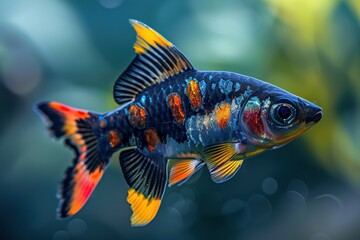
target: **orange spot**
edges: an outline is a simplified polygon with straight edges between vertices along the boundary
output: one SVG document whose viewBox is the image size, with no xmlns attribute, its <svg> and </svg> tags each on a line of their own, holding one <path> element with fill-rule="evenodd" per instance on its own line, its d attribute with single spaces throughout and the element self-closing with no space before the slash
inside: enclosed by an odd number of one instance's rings
<svg viewBox="0 0 360 240">
<path fill-rule="evenodd" d="M 107 121 L 103 119 L 103 120 L 100 121 L 100 126 L 101 128 L 105 128 L 107 125 Z"/>
<path fill-rule="evenodd" d="M 107 138 L 111 147 L 113 148 L 119 145 L 121 141 L 120 137 L 117 131 L 112 130 L 108 132 Z"/>
<path fill-rule="evenodd" d="M 154 151 L 155 149 L 155 145 L 160 142 L 156 131 L 152 129 L 147 129 L 145 133 L 145 140 L 147 144 L 147 147 L 149 151 Z"/>
<path fill-rule="evenodd" d="M 186 95 L 187 95 L 194 110 L 198 109 L 200 106 L 202 101 L 202 97 L 199 86 L 198 82 L 195 80 L 190 80 L 187 86 L 186 91 Z"/>
<path fill-rule="evenodd" d="M 222 103 L 218 105 L 216 109 L 216 119 L 218 124 L 220 128 L 225 128 L 228 124 L 231 115 L 230 108 L 230 104 L 228 103 Z"/>
<path fill-rule="evenodd" d="M 136 104 L 132 104 L 128 109 L 129 116 L 129 121 L 134 127 L 141 128 L 145 127 L 147 115 L 145 109 Z"/>
<path fill-rule="evenodd" d="M 185 114 L 182 101 L 180 95 L 176 93 L 172 93 L 168 95 L 168 103 L 170 108 L 172 112 L 172 115 L 176 122 L 180 124 L 184 123 L 185 119 Z"/>
</svg>

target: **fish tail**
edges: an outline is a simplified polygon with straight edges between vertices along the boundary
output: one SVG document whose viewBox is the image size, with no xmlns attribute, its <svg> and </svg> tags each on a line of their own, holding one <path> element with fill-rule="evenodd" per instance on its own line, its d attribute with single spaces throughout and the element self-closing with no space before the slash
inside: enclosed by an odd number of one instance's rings
<svg viewBox="0 0 360 240">
<path fill-rule="evenodd" d="M 63 218 L 76 214 L 81 209 L 88 199 L 102 176 L 112 154 L 104 147 L 100 143 L 100 129 L 99 118 L 100 114 L 90 112 L 83 110 L 78 110 L 56 102 L 41 102 L 35 106 L 35 110 L 45 119 L 48 124 L 48 129 L 51 135 L 58 139 L 64 139 L 65 144 L 71 148 L 75 154 L 73 161 L 73 165 L 66 170 L 64 179 L 61 183 L 58 195 L 60 202 L 58 210 L 58 217 Z"/>
</svg>

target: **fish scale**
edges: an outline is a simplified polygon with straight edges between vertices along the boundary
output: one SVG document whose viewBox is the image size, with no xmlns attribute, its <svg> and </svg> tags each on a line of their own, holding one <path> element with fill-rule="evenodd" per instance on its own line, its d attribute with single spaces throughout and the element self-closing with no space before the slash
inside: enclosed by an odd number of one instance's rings
<svg viewBox="0 0 360 240">
<path fill-rule="evenodd" d="M 267 150 L 274 149 L 284 145 L 302 134 L 322 118 L 322 110 L 318 106 L 275 86 L 251 77 L 235 73 L 196 70 L 183 54 L 171 43 L 154 30 L 139 21 L 129 20 L 137 34 L 137 40 L 134 46 L 136 56 L 124 72 L 119 76 L 114 85 L 113 94 L 115 101 L 121 106 L 113 111 L 102 114 L 72 108 L 56 102 L 41 102 L 34 107 L 46 121 L 50 133 L 56 138 L 61 138 L 74 152 L 75 156 L 72 166 L 67 169 L 59 193 L 59 217 L 63 218 L 76 214 L 85 204 L 101 178 L 112 156 L 116 151 L 120 151 L 119 160 L 124 177 L 129 187 L 127 200 L 132 210 L 131 222 L 132 226 L 144 226 L 153 220 L 159 210 L 166 186 L 180 185 L 187 181 L 193 174 L 204 166 L 209 170 L 212 180 L 216 183 L 222 183 L 232 178 L 240 168 L 245 160 Z"/>
<path fill-rule="evenodd" d="M 148 100 L 142 102 L 145 109 L 149 109 L 149 118 L 148 127 L 158 129 L 160 137 L 166 143 L 167 139 L 171 138 L 180 143 L 187 141 L 191 141 L 196 145 L 203 144 L 201 145 L 206 146 L 198 139 L 211 137 L 210 141 L 204 143 L 209 143 L 217 141 L 236 141 L 240 139 L 236 137 L 236 132 L 239 132 L 239 126 L 229 124 L 230 128 L 222 134 L 216 135 L 218 129 L 215 120 L 215 115 L 212 119 L 212 129 L 201 132 L 196 126 L 205 116 L 214 111 L 217 104 L 223 101 L 227 101 L 230 103 L 236 98 L 244 98 L 244 93 L 247 97 L 251 91 L 247 87 L 249 86 L 246 81 L 255 81 L 253 79 L 225 72 L 212 72 L 214 73 L 204 72 L 192 71 L 181 75 L 177 75 L 170 79 L 142 92 L 142 94 L 136 97 L 135 102 L 141 102 L 144 96 L 150 96 L 146 99 L 155 98 L 158 100 L 155 104 Z M 179 94 L 184 105 L 184 111 L 186 115 L 186 119 L 196 119 L 193 117 L 199 117 L 195 124 L 191 124 L 192 120 L 187 124 L 179 126 L 171 115 L 169 107 L 167 103 L 167 96 L 172 93 Z M 186 95 L 186 79 L 195 79 L 199 82 L 204 81 L 202 94 L 203 98 L 202 103 L 197 112 L 191 108 L 189 99 Z M 237 104 L 237 108 L 233 108 L 231 118 L 232 122 L 236 122 L 236 117 L 242 106 Z M 241 81 L 243 88 L 234 89 L 237 82 L 240 85 Z M 218 83 L 214 89 L 211 87 L 213 83 Z M 197 134 L 195 141 L 193 136 Z M 165 117 L 160 119 L 156 116 Z M 160 95 L 155 93 L 160 91 Z M 187 135 L 183 134 L 187 131 Z"/>
</svg>

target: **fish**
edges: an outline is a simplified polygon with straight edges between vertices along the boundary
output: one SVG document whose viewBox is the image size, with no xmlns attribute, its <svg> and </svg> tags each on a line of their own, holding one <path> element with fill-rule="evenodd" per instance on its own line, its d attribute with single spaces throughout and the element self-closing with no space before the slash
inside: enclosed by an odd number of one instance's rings
<svg viewBox="0 0 360 240">
<path fill-rule="evenodd" d="M 271 84 L 252 77 L 230 72 L 218 71 L 197 71 L 190 62 L 174 45 L 153 29 L 138 20 L 129 20 L 137 35 L 134 47 L 136 55 L 130 64 L 120 75 L 115 82 L 113 89 L 113 97 L 119 107 L 111 112 L 101 113 L 78 109 L 53 101 L 43 101 L 35 104 L 34 108 L 45 121 L 50 135 L 57 139 L 62 139 L 73 151 L 75 155 L 72 166 L 68 167 L 60 185 L 58 215 L 62 219 L 76 214 L 85 204 L 103 175 L 113 154 L 119 151 L 119 161 L 124 178 L 129 187 L 127 199 L 132 211 L 131 226 L 144 226 L 150 223 L 157 214 L 166 188 L 184 183 L 200 169 L 206 166 L 214 183 L 222 183 L 231 179 L 247 159 L 263 152 L 283 146 L 299 136 L 320 121 L 323 115 L 322 109 L 313 103 Z"/>
</svg>

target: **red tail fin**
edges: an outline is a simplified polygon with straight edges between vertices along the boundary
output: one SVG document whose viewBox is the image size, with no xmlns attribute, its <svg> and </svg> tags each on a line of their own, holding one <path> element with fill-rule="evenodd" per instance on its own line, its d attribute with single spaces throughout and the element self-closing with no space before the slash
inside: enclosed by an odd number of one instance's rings
<svg viewBox="0 0 360 240">
<path fill-rule="evenodd" d="M 56 102 L 44 102 L 37 105 L 36 108 L 49 124 L 49 130 L 51 134 L 57 138 L 64 138 L 66 144 L 74 150 L 76 156 L 73 161 L 73 166 L 69 167 L 65 173 L 65 177 L 62 183 L 59 191 L 60 205 L 58 211 L 60 217 L 65 217 L 70 216 L 78 212 L 86 202 L 94 189 L 101 178 L 111 155 L 102 150 L 98 141 L 98 136 L 97 132 L 99 127 L 98 114 L 82 110 L 78 110 Z"/>
</svg>

